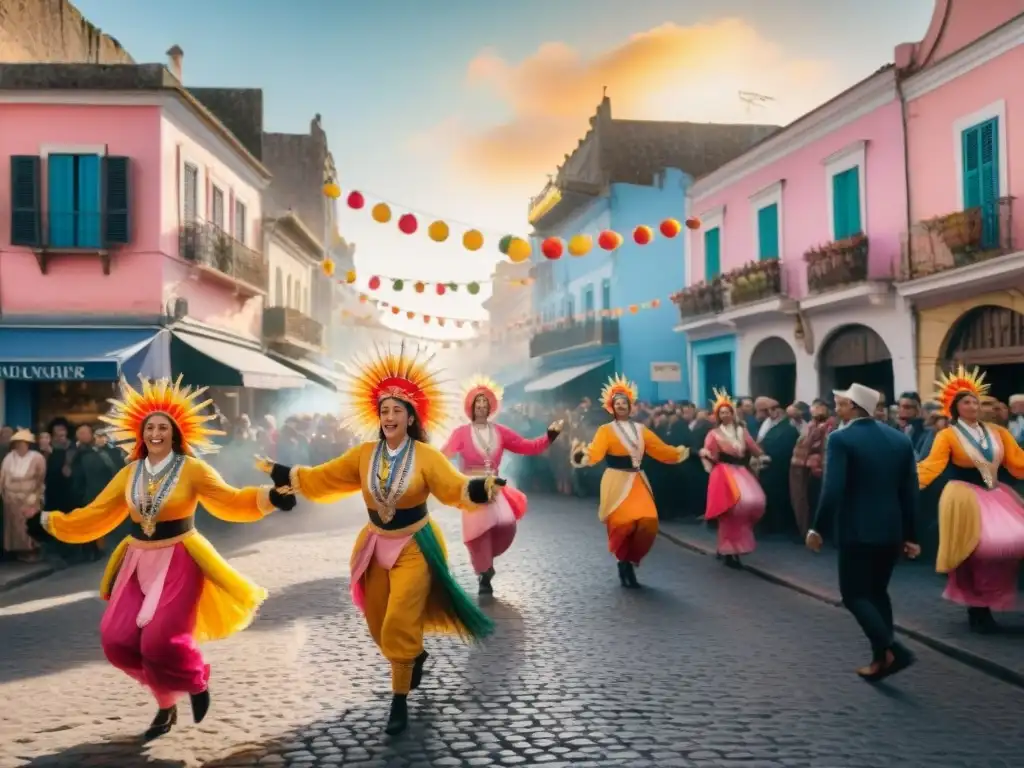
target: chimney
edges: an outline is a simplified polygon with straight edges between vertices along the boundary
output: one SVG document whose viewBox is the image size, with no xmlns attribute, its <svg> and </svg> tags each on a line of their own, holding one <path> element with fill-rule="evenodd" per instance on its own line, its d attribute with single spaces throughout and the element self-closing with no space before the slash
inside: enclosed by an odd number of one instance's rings
<svg viewBox="0 0 1024 768">
<path fill-rule="evenodd" d="M 182 63 L 183 59 L 183 50 L 179 45 L 175 44 L 165 52 L 169 59 L 168 68 L 178 81 L 183 83 Z"/>
</svg>

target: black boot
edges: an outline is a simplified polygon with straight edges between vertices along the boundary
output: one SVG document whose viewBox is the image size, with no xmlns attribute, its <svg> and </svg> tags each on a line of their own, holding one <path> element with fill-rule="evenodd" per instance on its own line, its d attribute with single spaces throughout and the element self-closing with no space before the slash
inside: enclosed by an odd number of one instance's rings
<svg viewBox="0 0 1024 768">
<path fill-rule="evenodd" d="M 627 569 L 630 564 L 620 561 L 617 563 L 618 567 L 618 573 L 621 585 L 628 588 L 630 586 L 628 573 Z"/>
<path fill-rule="evenodd" d="M 492 580 L 495 574 L 495 569 L 491 567 L 479 575 L 479 586 L 478 593 L 482 595 L 492 595 L 493 593 Z"/>
<path fill-rule="evenodd" d="M 623 569 L 626 581 L 625 585 L 627 588 L 636 589 L 640 587 L 640 585 L 636 577 L 634 563 L 626 562 Z"/>
<path fill-rule="evenodd" d="M 144 741 L 150 741 L 166 734 L 170 732 L 173 727 L 177 722 L 177 708 L 175 704 L 170 707 L 159 709 L 156 716 L 144 734 Z"/>
<path fill-rule="evenodd" d="M 419 654 L 415 660 L 412 675 L 410 689 L 415 691 L 420 686 L 422 679 L 424 664 L 429 655 L 425 650 Z"/>
<path fill-rule="evenodd" d="M 194 722 L 197 724 L 201 723 L 205 717 L 209 709 L 211 701 L 209 692 L 207 690 L 200 693 L 190 695 L 191 706 L 193 714 Z"/>
<path fill-rule="evenodd" d="M 724 558 L 724 566 L 734 569 L 742 569 L 742 565 L 739 556 L 735 555 L 726 555 Z"/>
<path fill-rule="evenodd" d="M 972 607 L 967 609 L 970 630 L 983 634 L 990 634 L 998 631 L 999 627 L 994 618 L 989 608 L 980 608 Z"/>
<path fill-rule="evenodd" d="M 389 719 L 384 732 L 389 735 L 396 735 L 402 732 L 407 728 L 408 722 L 407 695 L 403 694 L 394 694 L 393 697 L 390 712 Z"/>
</svg>

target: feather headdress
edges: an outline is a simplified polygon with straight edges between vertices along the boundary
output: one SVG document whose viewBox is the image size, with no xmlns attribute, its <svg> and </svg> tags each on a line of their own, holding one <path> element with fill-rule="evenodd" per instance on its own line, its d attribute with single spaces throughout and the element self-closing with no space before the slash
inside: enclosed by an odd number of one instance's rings
<svg viewBox="0 0 1024 768">
<path fill-rule="evenodd" d="M 418 345 L 408 350 L 404 341 L 395 349 L 390 344 L 376 347 L 366 359 L 356 358 L 345 369 L 346 386 L 341 393 L 349 400 L 347 421 L 349 427 L 369 440 L 377 437 L 379 426 L 379 403 L 388 398 L 400 399 L 412 405 L 422 427 L 429 433 L 444 425 L 449 417 L 449 405 L 442 388 L 444 383 L 430 366 L 433 356 L 426 354 Z"/>
<path fill-rule="evenodd" d="M 735 412 L 736 408 L 736 403 L 729 395 L 725 389 L 713 388 L 712 392 L 714 396 L 711 406 L 712 410 L 712 414 L 717 415 L 719 408 L 728 407 Z"/>
<path fill-rule="evenodd" d="M 477 397 L 482 395 L 486 398 L 489 405 L 489 417 L 492 418 L 496 416 L 500 409 L 504 390 L 502 386 L 485 375 L 477 374 L 470 378 L 464 387 L 463 398 L 464 413 L 471 422 L 474 417 L 474 403 Z"/>
<path fill-rule="evenodd" d="M 140 376 L 141 386 L 137 391 L 123 377 L 120 382 L 121 398 L 108 400 L 113 407 L 109 413 L 98 418 L 110 426 L 105 430 L 113 442 L 122 447 L 128 455 L 128 461 L 141 459 L 143 425 L 149 416 L 161 413 L 173 422 L 181 434 L 183 452 L 191 456 L 214 453 L 220 448 L 210 439 L 225 432 L 205 426 L 218 417 L 212 413 L 204 414 L 205 409 L 212 403 L 211 399 L 199 400 L 207 388 L 192 389 L 181 385 L 182 377 L 173 382 L 165 378 L 154 381 Z"/>
<path fill-rule="evenodd" d="M 616 374 L 608 380 L 602 389 L 600 396 L 602 406 L 609 413 L 614 414 L 614 400 L 619 397 L 625 397 L 631 405 L 638 399 L 638 391 L 635 383 L 630 381 L 620 374 Z"/>
<path fill-rule="evenodd" d="M 987 393 L 990 387 L 984 381 L 985 375 L 976 367 L 971 371 L 967 371 L 961 363 L 956 370 L 941 375 L 935 383 L 937 388 L 935 399 L 941 407 L 943 415 L 951 417 L 951 410 L 954 399 L 960 392 L 967 392 L 980 399 Z"/>
</svg>

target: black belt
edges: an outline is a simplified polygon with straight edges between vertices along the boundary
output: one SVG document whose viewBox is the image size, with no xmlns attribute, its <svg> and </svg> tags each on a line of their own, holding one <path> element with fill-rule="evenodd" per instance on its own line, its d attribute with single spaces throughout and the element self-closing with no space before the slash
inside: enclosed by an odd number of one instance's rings
<svg viewBox="0 0 1024 768">
<path fill-rule="evenodd" d="M 747 456 L 739 457 L 728 453 L 720 450 L 717 463 L 738 466 L 747 466 L 751 459 Z"/>
<path fill-rule="evenodd" d="M 134 538 L 141 541 L 162 541 L 172 539 L 187 533 L 195 528 L 194 516 L 181 519 L 156 523 L 154 532 L 150 536 L 145 533 L 141 524 L 132 520 L 130 535 Z"/>
<path fill-rule="evenodd" d="M 625 456 L 621 456 L 605 455 L 606 466 L 612 469 L 630 472 L 638 472 L 639 468 L 633 466 L 631 457 Z"/>
<path fill-rule="evenodd" d="M 372 509 L 368 509 L 368 513 L 371 523 L 380 529 L 389 531 L 402 529 L 419 522 L 428 516 L 427 504 L 425 502 L 412 508 L 400 509 L 395 510 L 395 516 L 387 523 L 383 522 L 378 511 Z"/>
</svg>

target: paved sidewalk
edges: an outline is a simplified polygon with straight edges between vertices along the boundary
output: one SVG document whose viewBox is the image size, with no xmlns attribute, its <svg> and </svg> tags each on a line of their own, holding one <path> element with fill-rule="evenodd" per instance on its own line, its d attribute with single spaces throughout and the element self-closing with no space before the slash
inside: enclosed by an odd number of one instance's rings
<svg viewBox="0 0 1024 768">
<path fill-rule="evenodd" d="M 22 585 L 50 575 L 56 570 L 53 564 L 45 562 L 31 564 L 11 561 L 2 561 L 0 565 L 0 592 L 4 592 Z"/>
<path fill-rule="evenodd" d="M 995 635 L 979 635 L 968 631 L 965 609 L 941 598 L 946 578 L 924 563 L 902 563 L 897 567 L 891 586 L 897 629 L 904 634 L 946 654 L 1006 681 L 1024 687 L 1024 613 L 997 614 L 997 619 L 1005 631 Z M 757 551 L 742 559 L 745 569 L 754 574 L 834 605 L 840 605 L 835 549 L 826 548 L 817 556 L 790 539 L 769 537 L 758 541 Z M 715 554 L 715 531 L 702 524 L 662 520 L 662 534 L 676 544 L 711 556 Z M 850 632 L 858 631 L 850 617 Z"/>
</svg>

